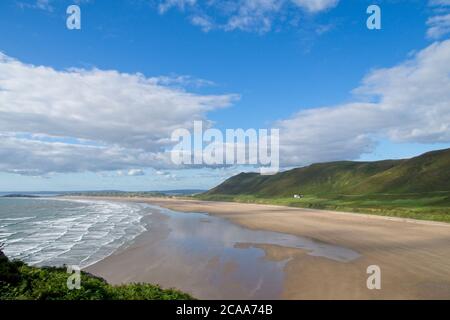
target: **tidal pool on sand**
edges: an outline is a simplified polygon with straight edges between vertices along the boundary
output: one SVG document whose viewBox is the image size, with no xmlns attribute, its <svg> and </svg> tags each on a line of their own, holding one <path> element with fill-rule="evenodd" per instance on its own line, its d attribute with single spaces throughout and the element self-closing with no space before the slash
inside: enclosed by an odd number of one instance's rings
<svg viewBox="0 0 450 320">
<path fill-rule="evenodd" d="M 148 230 L 136 239 L 135 243 L 87 269 L 113 283 L 134 282 L 147 282 L 158 283 L 165 287 L 174 287 L 192 293 L 195 297 L 205 299 L 272 299 L 281 298 L 284 276 L 283 270 L 288 260 L 277 261 L 267 258 L 262 246 L 269 245 L 300 249 L 311 255 L 333 260 L 340 263 L 351 261 L 359 257 L 358 253 L 349 249 L 283 233 L 247 229 L 222 218 L 200 213 L 182 213 L 150 205 L 153 214 L 147 217 Z M 128 261 L 133 261 L 132 266 Z"/>
</svg>

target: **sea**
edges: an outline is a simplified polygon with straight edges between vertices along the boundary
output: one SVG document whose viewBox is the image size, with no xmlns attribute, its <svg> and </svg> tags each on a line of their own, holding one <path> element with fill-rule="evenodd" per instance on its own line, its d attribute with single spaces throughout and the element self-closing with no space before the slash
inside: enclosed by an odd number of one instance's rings
<svg viewBox="0 0 450 320">
<path fill-rule="evenodd" d="M 133 271 L 122 273 L 121 281 L 131 278 L 177 288 L 190 292 L 200 298 L 235 299 L 240 298 L 262 299 L 277 298 L 281 297 L 284 280 L 284 267 L 291 257 L 287 257 L 280 260 L 266 258 L 265 245 L 298 249 L 309 255 L 321 257 L 341 262 L 353 261 L 360 254 L 350 249 L 297 236 L 264 230 L 249 229 L 222 218 L 204 213 L 191 212 L 187 214 L 148 204 L 115 201 L 70 199 L 47 195 L 39 198 L 11 197 L 0 197 L 0 244 L 5 254 L 11 259 L 19 259 L 34 266 L 53 266 L 74 265 L 84 268 L 104 259 L 116 251 L 136 243 L 141 253 L 150 257 L 145 263 L 132 264 Z M 147 237 L 137 238 L 148 229 Z"/>
<path fill-rule="evenodd" d="M 0 244 L 3 248 L 4 253 L 11 259 L 19 259 L 31 265 L 44 266 L 78 265 L 83 268 L 92 264 L 110 255 L 120 247 L 129 244 L 148 227 L 143 221 L 143 217 L 152 214 L 152 209 L 144 204 L 115 202 L 96 200 L 67 200 L 60 198 L 52 198 L 48 197 L 34 198 L 16 198 L 0 197 Z"/>
</svg>

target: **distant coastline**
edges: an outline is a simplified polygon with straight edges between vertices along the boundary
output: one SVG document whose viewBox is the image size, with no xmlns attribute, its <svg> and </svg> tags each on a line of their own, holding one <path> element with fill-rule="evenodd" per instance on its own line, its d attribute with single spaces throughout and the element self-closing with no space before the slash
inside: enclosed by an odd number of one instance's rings
<svg viewBox="0 0 450 320">
<path fill-rule="evenodd" d="M 18 194 L 8 194 L 4 195 L 1 195 L 0 197 L 5 198 L 39 198 L 39 196 L 34 195 Z"/>
</svg>

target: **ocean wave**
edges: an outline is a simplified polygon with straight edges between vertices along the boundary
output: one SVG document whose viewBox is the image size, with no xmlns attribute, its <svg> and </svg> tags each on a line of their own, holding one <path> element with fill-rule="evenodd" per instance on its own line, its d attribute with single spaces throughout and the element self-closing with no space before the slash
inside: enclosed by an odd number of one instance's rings
<svg viewBox="0 0 450 320">
<path fill-rule="evenodd" d="M 26 217 L 10 218 L 0 218 L 0 221 L 22 221 L 32 219 L 37 217 L 33 216 L 29 216 L 31 217 Z"/>
<path fill-rule="evenodd" d="M 134 203 L 124 203 L 90 200 L 76 200 L 46 199 L 46 201 L 36 201 L 30 204 L 30 199 L 22 208 L 20 199 L 16 202 L 17 210 L 16 215 L 25 214 L 24 210 L 33 210 L 43 214 L 23 217 L 15 217 L 15 212 L 9 212 L 7 217 L 0 206 L 0 220 L 4 226 L 0 232 L 0 240 L 5 243 L 5 253 L 13 258 L 21 259 L 32 265 L 50 265 L 77 264 L 83 267 L 101 260 L 132 240 L 147 229 L 142 222 L 143 217 L 151 213 L 148 207 Z M 15 224 L 8 224 L 9 220 Z"/>
</svg>

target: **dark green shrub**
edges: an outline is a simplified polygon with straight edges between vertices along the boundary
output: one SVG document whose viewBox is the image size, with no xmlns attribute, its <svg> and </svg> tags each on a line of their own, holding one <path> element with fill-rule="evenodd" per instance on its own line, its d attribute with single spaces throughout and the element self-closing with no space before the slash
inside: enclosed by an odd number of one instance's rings
<svg viewBox="0 0 450 320">
<path fill-rule="evenodd" d="M 0 299 L 29 300 L 180 300 L 194 299 L 189 295 L 174 289 L 163 289 L 157 285 L 147 284 L 132 284 L 117 286 L 110 285 L 103 279 L 81 271 L 81 288 L 72 290 L 68 289 L 67 284 L 68 274 L 65 268 L 49 267 L 38 268 L 29 266 L 19 261 L 11 261 L 0 251 Z"/>
</svg>

